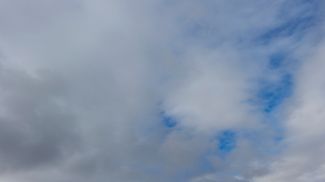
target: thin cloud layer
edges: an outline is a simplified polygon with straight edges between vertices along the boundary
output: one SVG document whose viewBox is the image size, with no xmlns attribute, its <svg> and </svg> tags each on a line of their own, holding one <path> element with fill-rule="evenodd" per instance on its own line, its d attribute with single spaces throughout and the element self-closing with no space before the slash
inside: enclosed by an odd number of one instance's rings
<svg viewBox="0 0 325 182">
<path fill-rule="evenodd" d="M 291 0 L 259 1 L 222 0 L 218 1 L 209 0 L 197 1 L 142 0 L 134 2 L 127 0 L 75 0 L 71 1 L 33 0 L 25 2 L 2 0 L 0 7 L 0 182 L 56 182 L 85 181 L 102 182 L 106 181 L 127 182 L 175 181 L 212 182 L 261 182 L 280 181 L 317 182 L 324 181 L 325 164 L 322 120 L 324 76 L 322 29 L 323 3 L 316 1 Z"/>
</svg>

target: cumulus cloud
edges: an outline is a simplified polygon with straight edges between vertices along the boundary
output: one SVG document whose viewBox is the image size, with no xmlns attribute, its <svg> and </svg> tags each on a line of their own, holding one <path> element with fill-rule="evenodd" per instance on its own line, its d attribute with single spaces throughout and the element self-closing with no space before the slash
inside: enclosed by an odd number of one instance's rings
<svg viewBox="0 0 325 182">
<path fill-rule="evenodd" d="M 134 181 L 190 181 L 197 182 L 220 181 L 224 182 L 249 181 L 259 182 L 278 181 L 322 181 L 324 167 L 321 123 L 322 119 L 323 55 L 322 48 L 316 53 L 310 51 L 316 41 L 321 14 L 316 7 L 323 7 L 315 2 L 275 0 L 271 2 L 267 0 L 251 0 L 244 2 L 237 0 L 170 1 L 88 0 L 59 1 L 47 0 L 33 0 L 26 2 L 2 0 L 0 7 L 0 180 L 8 182 L 49 182 L 92 181 L 96 182 L 111 181 L 123 182 Z M 231 137 L 227 136 L 219 137 L 225 132 L 232 133 Z M 305 149 L 315 147 L 318 149 L 312 152 Z"/>
</svg>

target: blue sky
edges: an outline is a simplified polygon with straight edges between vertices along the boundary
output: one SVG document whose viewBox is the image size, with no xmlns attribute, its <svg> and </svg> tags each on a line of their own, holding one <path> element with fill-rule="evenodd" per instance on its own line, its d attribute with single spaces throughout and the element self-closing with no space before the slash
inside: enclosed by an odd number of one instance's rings
<svg viewBox="0 0 325 182">
<path fill-rule="evenodd" d="M 69 182 L 73 181 L 88 182 L 237 182 L 325 182 L 325 150 L 324 135 L 325 108 L 324 91 L 325 87 L 324 22 L 324 2 L 320 0 L 158 0 L 72 0 L 32 0 L 25 2 L 14 0 L 1 0 L 0 8 L 0 182 Z"/>
</svg>

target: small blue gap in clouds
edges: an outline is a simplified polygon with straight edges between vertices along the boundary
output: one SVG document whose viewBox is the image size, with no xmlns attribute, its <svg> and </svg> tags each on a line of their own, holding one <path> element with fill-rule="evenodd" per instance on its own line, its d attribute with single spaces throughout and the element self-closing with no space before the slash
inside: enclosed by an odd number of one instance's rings
<svg viewBox="0 0 325 182">
<path fill-rule="evenodd" d="M 282 135 L 280 134 L 279 134 L 272 139 L 276 142 L 282 142 L 284 139 L 283 133 Z"/>
<path fill-rule="evenodd" d="M 235 131 L 229 130 L 225 130 L 219 134 L 217 138 L 218 144 L 218 149 L 222 154 L 226 154 L 233 151 L 236 147 L 236 143 L 237 135 Z"/>
<path fill-rule="evenodd" d="M 281 104 L 282 104 L 285 99 L 291 95 L 293 86 L 293 79 L 291 74 L 284 74 L 281 78 L 279 82 L 275 83 L 266 83 L 259 92 L 258 95 L 259 99 L 262 101 L 263 105 L 263 111 L 267 113 L 271 113 L 273 111 Z"/>
<path fill-rule="evenodd" d="M 285 52 L 276 52 L 272 54 L 271 53 L 269 60 L 269 68 L 272 69 L 276 69 L 281 68 L 281 67 L 283 64 L 287 56 Z"/>
<path fill-rule="evenodd" d="M 160 115 L 161 116 L 161 120 L 163 124 L 166 128 L 172 128 L 176 127 L 177 123 L 177 122 L 176 118 L 173 117 L 164 112 L 161 112 Z"/>
</svg>

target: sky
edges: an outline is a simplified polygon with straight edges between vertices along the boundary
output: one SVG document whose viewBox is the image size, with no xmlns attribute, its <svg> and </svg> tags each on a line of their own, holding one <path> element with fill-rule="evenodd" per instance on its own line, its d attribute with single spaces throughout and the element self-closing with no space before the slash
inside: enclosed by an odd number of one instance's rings
<svg viewBox="0 0 325 182">
<path fill-rule="evenodd" d="M 325 182 L 325 45 L 324 34 L 325 2 L 320 0 L 124 0 L 0 0 L 0 182 L 223 182 Z"/>
</svg>

